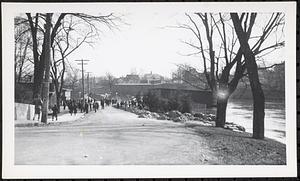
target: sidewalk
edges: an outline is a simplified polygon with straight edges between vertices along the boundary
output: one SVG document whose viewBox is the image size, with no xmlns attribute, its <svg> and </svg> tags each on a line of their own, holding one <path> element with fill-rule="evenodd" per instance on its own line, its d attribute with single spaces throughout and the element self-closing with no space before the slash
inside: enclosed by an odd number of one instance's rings
<svg viewBox="0 0 300 181">
<path fill-rule="evenodd" d="M 52 124 L 68 122 L 74 121 L 78 119 L 83 118 L 85 115 L 85 113 L 80 113 L 80 112 L 75 115 L 73 113 L 72 117 L 67 111 L 62 110 L 62 112 L 58 114 L 58 119 L 56 122 L 55 117 L 53 122 L 52 120 L 52 116 L 48 116 L 47 123 L 48 124 Z M 42 123 L 41 120 L 37 121 L 38 120 L 14 120 L 15 122 L 15 127 L 24 127 L 41 126 L 46 124 L 44 123 Z"/>
</svg>

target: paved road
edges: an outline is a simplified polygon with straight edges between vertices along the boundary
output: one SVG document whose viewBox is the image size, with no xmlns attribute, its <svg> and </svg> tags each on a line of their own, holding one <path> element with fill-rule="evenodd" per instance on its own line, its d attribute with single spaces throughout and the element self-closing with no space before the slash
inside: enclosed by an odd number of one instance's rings
<svg viewBox="0 0 300 181">
<path fill-rule="evenodd" d="M 104 165 L 111 164 L 115 165 L 126 164 L 139 164 L 143 165 L 156 164 L 214 164 L 218 162 L 214 153 L 209 151 L 205 139 L 196 134 L 192 129 L 186 128 L 181 124 L 173 122 L 139 118 L 134 114 L 110 107 L 95 113 L 88 113 L 85 118 L 71 123 L 67 123 L 42 127 L 34 127 L 16 128 L 15 135 L 15 164 L 22 164 L 64 165 L 75 165 L 79 164 L 98 165 Z"/>
</svg>

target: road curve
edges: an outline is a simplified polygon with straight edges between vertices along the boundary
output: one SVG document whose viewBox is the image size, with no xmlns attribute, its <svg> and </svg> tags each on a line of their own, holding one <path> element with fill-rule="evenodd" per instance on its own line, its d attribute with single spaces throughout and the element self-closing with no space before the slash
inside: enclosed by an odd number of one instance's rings
<svg viewBox="0 0 300 181">
<path fill-rule="evenodd" d="M 15 129 L 15 164 L 18 165 L 133 165 L 177 165 L 214 164 L 218 163 L 217 157 L 211 152 L 205 139 L 191 129 L 187 128 L 182 124 L 164 120 L 158 120 L 141 118 L 137 118 L 137 115 L 110 107 L 108 107 L 95 113 L 89 113 L 82 119 L 69 123 L 39 127 L 24 127 Z"/>
</svg>

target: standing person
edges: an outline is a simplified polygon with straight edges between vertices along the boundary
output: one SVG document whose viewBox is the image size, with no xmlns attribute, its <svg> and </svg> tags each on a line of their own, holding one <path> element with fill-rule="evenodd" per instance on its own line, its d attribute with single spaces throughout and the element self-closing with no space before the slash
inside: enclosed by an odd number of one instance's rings
<svg viewBox="0 0 300 181">
<path fill-rule="evenodd" d="M 128 105 L 128 101 L 125 101 L 124 105 L 125 109 L 125 112 Z"/>
<path fill-rule="evenodd" d="M 93 104 L 93 108 L 96 114 L 97 110 L 97 105 L 95 104 L 97 104 L 95 100 L 94 100 Z"/>
<path fill-rule="evenodd" d="M 73 112 L 76 117 L 77 109 L 77 105 L 75 101 L 73 103 Z"/>
<path fill-rule="evenodd" d="M 98 111 L 100 106 L 98 101 L 96 101 L 96 108 Z"/>
<path fill-rule="evenodd" d="M 104 109 L 104 99 L 101 99 L 101 108 Z"/>
<path fill-rule="evenodd" d="M 66 101 L 63 101 L 63 108 L 65 111 L 66 105 Z"/>
<path fill-rule="evenodd" d="M 141 111 L 143 108 L 143 107 L 141 103 L 138 103 L 138 107 Z"/>
<path fill-rule="evenodd" d="M 81 99 L 79 103 L 80 105 L 80 110 L 82 114 L 84 108 L 83 103 L 83 101 Z"/>
<path fill-rule="evenodd" d="M 52 121 L 54 121 L 54 116 L 56 118 L 56 122 L 57 120 L 58 108 L 56 104 L 52 107 Z"/>
<path fill-rule="evenodd" d="M 68 105 L 69 112 L 71 115 L 72 117 L 73 111 L 73 105 L 71 100 Z"/>
<path fill-rule="evenodd" d="M 43 102 L 42 101 L 40 97 L 39 96 L 35 98 L 33 102 L 33 103 L 35 106 L 35 113 L 33 119 L 34 120 L 35 120 L 35 116 L 38 115 L 38 122 L 40 118 L 40 115 L 42 107 Z"/>
<path fill-rule="evenodd" d="M 81 110 L 81 106 L 80 101 L 77 100 L 77 108 Z"/>
<path fill-rule="evenodd" d="M 87 100 L 84 105 L 85 107 L 85 112 L 88 113 L 89 106 Z"/>
<path fill-rule="evenodd" d="M 89 107 L 91 111 L 92 109 L 92 101 L 93 100 L 89 99 Z"/>
</svg>

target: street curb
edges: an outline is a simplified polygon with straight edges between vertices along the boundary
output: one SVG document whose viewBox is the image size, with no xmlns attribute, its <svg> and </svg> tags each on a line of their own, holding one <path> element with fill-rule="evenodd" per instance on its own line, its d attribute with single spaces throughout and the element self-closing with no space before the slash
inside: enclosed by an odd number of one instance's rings
<svg viewBox="0 0 300 181">
<path fill-rule="evenodd" d="M 16 124 L 15 122 L 15 127 L 30 127 L 39 126 L 41 124 L 45 124 L 43 123 L 38 122 L 34 123 L 18 123 Z"/>
<path fill-rule="evenodd" d="M 21 123 L 15 123 L 15 125 L 13 126 L 18 127 L 38 127 L 50 125 L 61 124 L 72 122 L 73 122 L 80 119 L 84 118 L 86 114 L 84 114 L 78 118 L 71 121 L 59 122 L 51 121 L 47 123 L 37 122 Z"/>
</svg>

